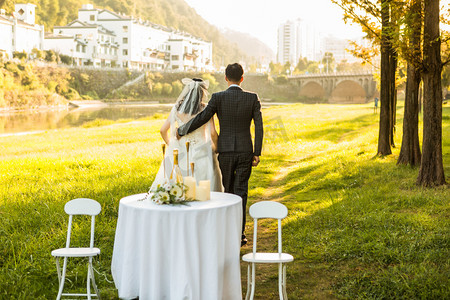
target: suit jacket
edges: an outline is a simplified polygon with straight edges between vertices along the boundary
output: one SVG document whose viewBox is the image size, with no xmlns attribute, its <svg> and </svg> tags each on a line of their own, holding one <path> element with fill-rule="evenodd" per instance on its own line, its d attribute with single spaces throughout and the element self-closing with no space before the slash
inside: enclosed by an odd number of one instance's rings
<svg viewBox="0 0 450 300">
<path fill-rule="evenodd" d="M 261 152 L 263 136 L 263 125 L 261 111 L 261 105 L 259 100 L 257 94 L 245 91 L 237 86 L 230 86 L 227 90 L 213 94 L 206 108 L 194 118 L 178 129 L 178 135 L 183 136 L 197 129 L 210 120 L 216 113 L 219 120 L 220 131 L 218 141 L 217 149 L 219 153 L 228 152 L 252 152 L 256 156 L 260 156 Z M 255 142 L 253 147 L 250 130 L 252 120 L 254 121 L 255 127 Z"/>
</svg>

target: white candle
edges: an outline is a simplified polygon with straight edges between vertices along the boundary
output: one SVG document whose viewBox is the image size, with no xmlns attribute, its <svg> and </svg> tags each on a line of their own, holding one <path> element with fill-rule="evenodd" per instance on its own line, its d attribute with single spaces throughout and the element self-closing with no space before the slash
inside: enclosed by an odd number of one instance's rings
<svg viewBox="0 0 450 300">
<path fill-rule="evenodd" d="M 186 176 L 188 177 L 184 177 L 184 183 L 186 186 L 187 187 L 186 196 L 189 199 L 195 199 L 196 197 L 196 182 L 195 178 L 191 176 Z"/>
<path fill-rule="evenodd" d="M 196 189 L 196 200 L 200 201 L 204 201 L 208 200 L 207 193 L 207 189 L 203 186 L 197 186 Z"/>
<path fill-rule="evenodd" d="M 205 188 L 206 198 L 205 200 L 210 200 L 210 180 L 201 180 L 203 181 L 199 181 L 199 187 L 201 187 Z"/>
</svg>

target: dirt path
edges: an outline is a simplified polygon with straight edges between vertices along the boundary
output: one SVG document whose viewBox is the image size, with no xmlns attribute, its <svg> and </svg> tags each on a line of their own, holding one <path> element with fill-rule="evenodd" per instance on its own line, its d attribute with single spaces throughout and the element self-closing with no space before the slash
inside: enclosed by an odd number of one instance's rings
<svg viewBox="0 0 450 300">
<path fill-rule="evenodd" d="M 331 293 L 331 285 L 333 281 L 333 273 L 322 264 L 315 264 L 302 257 L 295 257 L 295 261 L 287 265 L 287 290 L 289 299 L 336 299 Z M 258 264 L 256 268 L 256 278 L 255 299 L 267 300 L 274 299 L 279 299 L 278 290 L 278 266 L 274 264 Z M 257 201 L 272 201 L 283 202 L 282 191 L 283 193 L 283 179 L 291 172 L 299 167 L 299 163 L 313 156 L 320 154 L 326 151 L 317 151 L 306 155 L 295 160 L 286 161 L 278 168 L 276 173 L 267 188 Z M 265 252 L 277 252 L 277 222 L 269 219 L 263 219 L 258 222 L 258 251 Z M 253 219 L 247 214 L 247 222 L 246 231 L 248 240 L 248 244 L 241 248 L 241 256 L 252 251 L 253 243 Z M 247 289 L 247 263 L 241 262 L 241 277 L 243 296 L 244 299 Z"/>
</svg>

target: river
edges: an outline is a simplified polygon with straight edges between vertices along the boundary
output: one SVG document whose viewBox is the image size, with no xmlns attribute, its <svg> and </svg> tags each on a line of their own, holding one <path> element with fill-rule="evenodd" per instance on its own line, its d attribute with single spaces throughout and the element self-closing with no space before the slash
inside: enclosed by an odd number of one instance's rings
<svg viewBox="0 0 450 300">
<path fill-rule="evenodd" d="M 174 104 L 143 104 L 135 105 L 127 104 L 125 105 L 100 105 L 86 106 L 77 108 L 59 109 L 39 111 L 28 111 L 0 114 L 0 136 L 6 136 L 39 132 L 47 130 L 82 126 L 87 122 L 93 121 L 97 119 L 115 120 L 124 119 L 130 119 L 134 120 L 151 116 L 157 113 L 168 113 Z M 267 103 L 262 106 L 275 105 L 284 103 Z"/>
<path fill-rule="evenodd" d="M 4 114 L 0 114 L 0 136 L 38 132 L 47 130 L 73 127 L 77 127 L 81 126 L 87 122 L 93 121 L 97 119 L 116 120 L 123 119 L 130 119 L 134 120 L 151 116 L 157 113 L 168 113 L 173 105 L 153 104 L 147 105 L 119 105 L 95 106 L 75 108 L 34 111 L 27 111 Z"/>
</svg>

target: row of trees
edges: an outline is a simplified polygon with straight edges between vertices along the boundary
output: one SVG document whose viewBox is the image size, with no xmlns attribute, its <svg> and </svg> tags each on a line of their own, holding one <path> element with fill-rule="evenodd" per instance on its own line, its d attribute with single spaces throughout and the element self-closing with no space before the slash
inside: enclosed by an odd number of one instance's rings
<svg viewBox="0 0 450 300">
<path fill-rule="evenodd" d="M 306 57 L 300 58 L 294 67 L 289 61 L 284 64 L 271 62 L 269 65 L 270 73 L 272 75 L 289 75 L 308 74 L 312 74 L 324 72 L 324 73 L 339 72 L 359 72 L 367 70 L 370 70 L 370 66 L 361 64 L 361 62 L 355 62 L 351 63 L 346 60 L 343 60 L 337 63 L 332 52 L 326 52 L 323 57 L 321 61 L 316 61 L 308 60 Z M 250 73 L 252 70 L 252 66 L 250 66 Z M 256 70 L 256 66 L 254 66 L 255 72 Z"/>
<path fill-rule="evenodd" d="M 16 58 L 20 60 L 43 60 L 48 62 L 52 62 L 61 63 L 68 65 L 71 65 L 73 60 L 70 56 L 58 53 L 52 50 L 41 50 L 35 48 L 30 52 L 32 53 L 28 53 L 24 51 L 18 52 L 20 51 L 13 52 L 13 58 Z"/>
<path fill-rule="evenodd" d="M 416 184 L 424 186 L 433 186 L 446 184 L 445 179 L 442 156 L 442 80 L 441 75 L 443 66 L 449 63 L 448 53 L 448 33 L 440 31 L 440 20 L 448 24 L 448 15 L 440 15 L 440 0 L 330 0 L 344 10 L 344 19 L 359 24 L 373 44 L 371 49 L 365 48 L 355 45 L 354 54 L 368 61 L 379 52 L 381 56 L 380 75 L 380 99 L 381 103 L 378 145 L 377 154 L 382 155 L 388 155 L 392 153 L 391 148 L 395 147 L 394 140 L 398 70 L 397 69 L 399 61 L 403 61 L 407 64 L 405 103 L 402 143 L 398 163 L 420 167 Z M 423 80 L 423 137 L 422 154 L 420 151 L 418 130 L 419 98 L 419 88 Z M 443 49 L 444 60 L 442 60 L 441 45 Z"/>
</svg>

